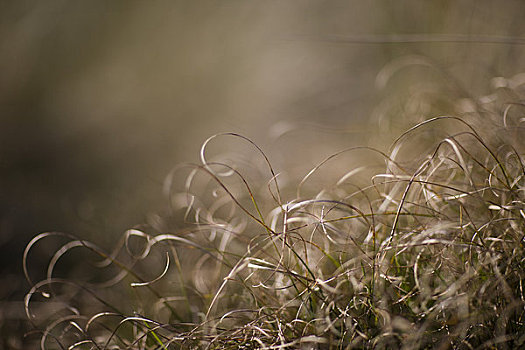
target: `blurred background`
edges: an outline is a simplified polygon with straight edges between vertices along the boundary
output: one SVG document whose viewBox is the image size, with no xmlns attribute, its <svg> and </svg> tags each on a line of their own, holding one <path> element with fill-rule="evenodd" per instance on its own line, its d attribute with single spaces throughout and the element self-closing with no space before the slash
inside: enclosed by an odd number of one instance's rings
<svg viewBox="0 0 525 350">
<path fill-rule="evenodd" d="M 174 165 L 183 162 L 197 162 L 200 145 L 209 135 L 232 130 L 254 139 L 278 165 L 307 169 L 330 153 L 350 145 L 371 143 L 367 128 L 380 103 L 400 89 L 431 79 L 458 98 L 487 93 L 493 77 L 509 77 L 524 70 L 525 8 L 524 1 L 379 1 L 170 1 L 148 2 L 122 1 L 51 1 L 1 1 L 0 8 L 0 305 L 3 345 L 7 348 L 22 347 L 17 331 L 24 316 L 20 304 L 28 285 L 22 277 L 21 258 L 24 247 L 33 236 L 43 231 L 65 231 L 109 246 L 126 228 L 145 222 L 148 216 L 166 207 L 162 192 L 163 179 Z M 392 88 L 379 90 L 376 78 L 386 64 L 407 56 L 422 57 L 440 72 L 423 67 L 412 71 Z M 429 41 L 396 42 L 394 35 L 417 36 Z M 430 39 L 448 37 L 472 38 L 471 42 L 437 42 Z M 47 265 L 48 254 L 31 258 Z M 488 36 L 499 38 L 494 42 L 482 42 Z"/>
</svg>

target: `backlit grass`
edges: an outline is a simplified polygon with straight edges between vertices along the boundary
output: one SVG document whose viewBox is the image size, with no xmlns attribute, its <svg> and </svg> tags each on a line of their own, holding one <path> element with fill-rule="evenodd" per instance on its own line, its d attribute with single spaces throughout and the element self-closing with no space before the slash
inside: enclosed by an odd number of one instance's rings
<svg viewBox="0 0 525 350">
<path fill-rule="evenodd" d="M 23 264 L 30 264 L 33 248 L 56 246 L 40 279 L 27 275 L 32 287 L 25 299 L 27 316 L 37 331 L 31 335 L 46 349 L 168 349 L 191 348 L 228 349 L 277 348 L 326 349 L 440 349 L 519 348 L 525 344 L 524 252 L 525 210 L 524 77 L 517 76 L 499 84 L 492 95 L 476 99 L 449 102 L 460 107 L 454 115 L 424 115 L 386 149 L 362 147 L 343 150 L 329 156 L 301 178 L 281 180 L 287 169 L 275 169 L 263 150 L 246 137 L 232 133 L 215 135 L 203 144 L 200 163 L 177 167 L 166 180 L 165 193 L 169 201 L 169 213 L 125 232 L 111 250 L 68 234 L 50 232 L 37 235 L 27 246 Z M 206 152 L 229 137 L 239 140 L 252 155 L 233 162 L 230 156 L 209 160 Z M 348 154 L 367 159 L 365 163 L 348 162 Z M 335 169 L 346 169 L 332 181 Z"/>
</svg>

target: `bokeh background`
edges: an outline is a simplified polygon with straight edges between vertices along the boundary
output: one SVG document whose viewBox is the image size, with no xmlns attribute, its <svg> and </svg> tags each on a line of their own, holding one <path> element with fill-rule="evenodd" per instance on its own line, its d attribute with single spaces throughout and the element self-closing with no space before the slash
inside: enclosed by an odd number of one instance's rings
<svg viewBox="0 0 525 350">
<path fill-rule="evenodd" d="M 163 180 L 173 166 L 184 161 L 197 162 L 199 147 L 209 135 L 230 130 L 248 136 L 261 146 L 279 165 L 307 169 L 328 154 L 349 145 L 370 143 L 369 124 L 381 101 L 405 87 L 433 79 L 458 98 L 487 93 L 493 77 L 509 77 L 525 70 L 525 3 L 521 1 L 257 1 L 52 1 L 1 1 L 0 6 L 0 323 L 4 348 L 22 348 L 23 316 L 21 300 L 28 286 L 22 276 L 21 257 L 25 245 L 34 235 L 46 231 L 63 231 L 110 245 L 125 229 L 148 220 L 148 216 L 164 209 L 166 204 L 161 192 Z M 394 88 L 378 90 L 376 78 L 383 66 L 405 56 L 423 57 L 440 71 L 424 68 L 412 70 Z M 508 38 L 510 42 L 390 42 L 392 35 L 417 35 L 430 39 L 445 35 L 477 38 L 490 36 Z M 48 257 L 35 255 L 32 259 L 45 265 Z M 391 136 L 378 135 L 387 141 Z"/>
</svg>

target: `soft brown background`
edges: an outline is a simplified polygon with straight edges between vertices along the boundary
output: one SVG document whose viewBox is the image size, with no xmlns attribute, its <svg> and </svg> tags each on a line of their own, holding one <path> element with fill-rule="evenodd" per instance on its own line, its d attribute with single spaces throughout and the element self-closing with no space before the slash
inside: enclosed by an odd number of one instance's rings
<svg viewBox="0 0 525 350">
<path fill-rule="evenodd" d="M 384 44 L 343 42 L 362 35 L 431 34 L 491 35 L 525 37 L 525 3 L 521 1 L 262 1 L 52 1 L 5 1 L 0 3 L 0 287 L 2 329 L 17 328 L 18 302 L 27 287 L 21 277 L 21 252 L 31 237 L 42 231 L 56 230 L 67 231 L 108 244 L 130 226 L 146 221 L 146 216 L 165 207 L 161 192 L 163 178 L 176 163 L 198 160 L 199 146 L 210 134 L 236 130 L 258 142 L 282 167 L 302 165 L 306 169 L 316 160 L 346 145 L 369 142 L 366 135 L 358 134 L 379 101 L 389 92 L 375 90 L 375 77 L 383 65 L 402 55 L 413 54 L 426 56 L 456 79 L 464 90 L 475 95 L 486 92 L 493 76 L 509 76 L 524 70 L 524 45 L 449 43 Z M 272 135 L 286 127 L 299 130 L 286 141 L 275 142 Z M 19 334 L 8 332 L 4 346 L 17 347 Z M 426 79 L 424 72 L 411 79 Z M 330 130 L 349 131 L 336 135 Z M 327 130 L 313 132 L 318 125 Z"/>
</svg>

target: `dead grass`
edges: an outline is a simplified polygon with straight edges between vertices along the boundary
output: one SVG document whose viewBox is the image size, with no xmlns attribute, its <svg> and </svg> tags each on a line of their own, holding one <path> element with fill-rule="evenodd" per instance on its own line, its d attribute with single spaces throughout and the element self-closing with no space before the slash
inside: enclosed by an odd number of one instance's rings
<svg viewBox="0 0 525 350">
<path fill-rule="evenodd" d="M 32 250 L 50 240 L 56 247 L 44 276 L 38 282 L 27 276 L 32 287 L 25 299 L 27 317 L 34 325 L 42 348 L 89 349 L 265 348 L 338 349 L 441 349 L 520 348 L 525 343 L 524 250 L 525 214 L 524 76 L 501 80 L 491 96 L 454 102 L 458 113 L 426 118 L 403 132 L 385 152 L 367 147 L 348 149 L 328 157 L 304 176 L 281 186 L 280 175 L 262 150 L 249 139 L 237 134 L 220 134 L 209 139 L 203 145 L 200 164 L 180 166 L 167 178 L 165 189 L 170 205 L 170 215 L 127 231 L 110 251 L 74 236 L 60 233 L 43 233 L 32 240 L 24 253 L 24 265 L 29 264 Z M 224 138 L 237 138 L 258 155 L 237 163 L 224 158 L 208 160 L 207 150 Z M 338 162 L 341 157 L 352 152 L 376 161 L 375 166 Z M 334 181 L 326 181 L 319 187 L 313 178 L 343 165 L 346 171 Z"/>
</svg>

